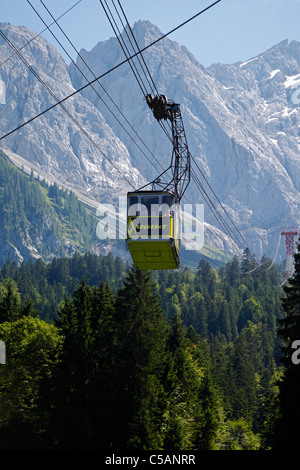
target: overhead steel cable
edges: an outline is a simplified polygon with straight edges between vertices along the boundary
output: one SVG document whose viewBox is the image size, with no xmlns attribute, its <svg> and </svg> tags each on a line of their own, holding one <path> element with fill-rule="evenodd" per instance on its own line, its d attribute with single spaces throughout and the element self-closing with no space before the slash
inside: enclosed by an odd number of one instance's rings
<svg viewBox="0 0 300 470">
<path fill-rule="evenodd" d="M 40 82 L 44 85 L 47 90 L 51 95 L 51 96 L 57 100 L 57 99 L 47 86 L 45 86 L 45 83 L 40 80 Z M 57 40 L 56 36 L 52 33 L 55 38 L 63 49 L 64 51 L 69 57 L 72 61 L 72 59 L 60 42 Z M 28 2 L 34 10 L 39 17 L 43 22 L 45 24 L 44 20 L 41 17 L 36 10 L 32 5 L 29 0 L 28 1 Z M 36 77 L 36 78 L 40 79 L 39 78 L 32 67 L 27 64 L 25 65 L 28 65 L 30 70 L 33 72 Z M 47 10 L 49 13 L 50 14 L 49 10 L 47 8 Z M 69 113 L 68 112 L 69 117 L 71 117 Z M 43 2 L 41 2 L 44 6 Z M 66 109 L 63 110 L 66 111 Z M 48 29 L 50 30 L 49 27 Z M 19 56 L 21 59 L 20 55 Z M 99 95 L 98 96 L 101 98 Z"/>
<path fill-rule="evenodd" d="M 129 32 L 130 31 L 135 43 L 136 49 L 126 31 L 126 28 L 116 7 L 114 0 L 111 0 L 117 13 L 119 19 L 128 38 L 132 48 L 135 53 L 137 48 L 138 52 L 140 49 L 137 42 L 128 20 L 123 9 L 119 0 L 118 1 L 120 7 L 126 21 Z M 216 212 L 220 223 L 227 234 L 231 238 L 232 238 L 229 232 L 230 228 L 229 229 L 228 224 L 226 229 L 226 221 L 222 221 L 222 216 L 218 212 L 216 208 L 205 191 L 203 187 L 200 187 L 201 184 L 199 180 L 197 182 L 198 187 L 210 206 L 212 211 Z M 158 94 L 157 88 L 152 78 L 144 58 L 143 58 L 144 68 L 139 60 L 139 63 L 151 88 L 155 90 Z M 172 144 L 173 143 L 172 139 L 164 127 L 163 125 L 162 127 Z M 151 77 L 152 85 L 149 81 L 147 74 Z M 121 47 L 126 57 L 128 57 L 123 47 Z M 113 17 L 112 13 L 109 8 L 110 15 Z M 100 2 L 104 8 L 102 1 L 100 0 Z M 114 17 L 112 20 L 116 24 Z M 120 30 L 118 29 L 119 37 L 120 35 Z M 126 48 L 127 53 L 129 53 L 128 48 Z M 161 121 L 159 121 L 160 126 L 161 125 Z M 144 96 L 145 92 L 142 91 Z M 117 34 L 115 30 L 113 31 Z M 107 17 L 108 15 L 106 11 Z M 137 78 L 136 73 L 135 76 Z M 142 57 L 144 56 L 141 54 Z"/>
<path fill-rule="evenodd" d="M 0 34 L 7 43 L 14 51 L 30 71 L 37 79 L 56 102 L 56 105 L 60 105 L 63 110 L 74 123 L 83 133 L 88 139 L 97 149 L 101 154 L 114 168 L 127 183 L 133 188 L 134 188 L 133 184 L 124 176 L 117 166 L 107 156 L 100 147 L 84 128 L 77 120 L 67 109 L 63 104 L 62 100 L 59 100 L 58 98 L 52 91 L 49 87 L 39 75 L 10 41 L 2 30 L 0 30 Z"/>
<path fill-rule="evenodd" d="M 0 140 L 13 132 L 19 128 L 23 127 L 26 123 L 27 124 L 38 117 L 51 109 L 61 103 L 73 96 L 84 89 L 92 83 L 93 83 L 97 80 L 106 75 L 116 68 L 125 63 L 134 57 L 138 57 L 138 56 L 140 53 L 142 57 L 142 52 L 162 39 L 173 32 L 177 29 L 185 24 L 190 21 L 197 16 L 221 1 L 221 0 L 216 1 L 216 2 L 200 12 L 196 15 L 172 30 L 173 31 L 171 31 L 152 43 L 141 50 L 140 50 L 138 46 L 138 52 L 136 52 L 128 58 L 126 54 L 126 60 L 114 67 L 112 69 L 101 76 L 96 78 L 94 74 L 95 80 L 92 81 L 87 83 L 87 84 L 67 97 L 59 101 L 56 97 L 57 103 L 53 106 L 52 106 L 38 115 L 33 118 L 17 128 L 4 136 L 1 137 Z M 29 67 L 32 72 L 31 67 L 31 66 L 29 66 Z M 102 149 L 99 149 L 101 153 L 104 153 L 100 150 Z M 115 169 L 118 171 L 118 170 L 116 167 Z M 66 109 L 63 110 L 67 111 Z M 149 76 L 151 76 L 150 73 Z M 119 4 L 120 6 L 120 1 Z M 199 184 L 199 179 L 198 182 Z"/>
<path fill-rule="evenodd" d="M 54 22 L 57 21 L 67 14 L 69 12 L 83 0 L 79 0 L 61 15 L 55 21 L 41 31 L 41 32 L 37 34 L 20 48 L 21 49 L 18 49 L 19 52 L 26 47 L 33 41 L 37 38 L 43 33 L 50 27 L 54 24 Z M 6 59 L 1 63 L 0 62 L 0 67 L 2 66 L 8 61 L 13 58 L 16 54 L 17 53 L 14 53 Z"/>
<path fill-rule="evenodd" d="M 203 197 L 210 209 L 212 213 L 215 217 L 219 223 L 222 230 L 228 237 L 234 241 L 235 238 L 235 243 L 240 246 L 241 246 L 241 242 L 237 238 L 233 232 L 231 230 L 228 224 L 221 214 L 219 212 L 213 201 L 211 199 L 198 177 L 195 173 L 193 169 L 192 168 L 191 173 L 196 185 Z"/>
<path fill-rule="evenodd" d="M 248 246 L 247 242 L 243 236 L 230 216 L 228 212 L 218 197 L 205 176 L 198 164 L 191 155 L 191 159 L 192 158 L 205 181 L 224 212 L 237 232 L 238 236 L 235 235 L 231 227 L 227 223 L 209 197 L 207 193 L 204 189 L 203 185 L 199 188 L 200 184 L 200 180 L 196 181 L 196 176 L 195 171 L 192 176 L 195 182 L 202 194 L 210 205 L 213 212 L 219 215 L 217 217 L 221 223 L 223 228 L 226 226 L 227 228 L 226 232 L 229 237 L 235 239 L 239 246 L 243 246 L 242 239 L 246 246 Z M 138 50 L 140 50 L 139 46 L 131 27 L 120 0 L 117 0 L 120 8 L 124 17 L 126 21 L 127 27 L 131 34 Z M 152 82 L 152 87 L 148 79 L 148 83 L 153 91 L 153 87 L 156 91 L 157 95 L 158 93 L 157 88 L 152 78 L 151 74 L 142 53 L 141 55 L 145 69 L 144 71 L 146 78 L 148 74 Z M 116 7 L 114 0 L 111 0 L 113 4 L 124 29 L 126 31 L 124 24 L 121 19 Z M 133 49 L 135 53 L 135 50 L 131 40 L 129 39 Z M 166 133 L 170 140 L 172 140 L 170 136 Z M 256 258 L 256 253 L 252 252 Z M 162 124 L 160 120 L 158 124 Z M 128 33 L 127 36 L 129 38 Z"/>
<path fill-rule="evenodd" d="M 153 163 L 133 138 L 131 135 L 123 125 L 115 114 L 103 99 L 93 85 L 90 85 L 98 97 L 112 114 L 119 124 L 124 130 L 147 159 L 153 166 L 155 168 Z M 56 36 L 48 26 L 49 31 L 66 54 L 77 69 L 82 75 L 88 83 L 88 79 L 82 71 L 74 61 L 71 56 Z M 95 75 L 90 68 L 84 59 L 77 50 L 73 44 L 65 33 L 59 25 L 55 19 L 54 23 L 57 25 L 68 41 L 77 53 L 88 69 L 93 75 L 95 78 Z M 100 82 L 98 82 L 102 89 L 111 100 L 120 112 L 134 132 L 134 129 L 124 115 L 110 96 L 106 91 Z M 32 8 L 43 23 L 46 24 L 42 17 L 31 3 L 30 0 L 26 0 Z M 53 18 L 53 16 L 42 0 L 40 1 L 47 11 L 49 15 Z M 159 162 L 153 154 L 152 155 L 159 165 Z M 143 142 L 136 132 L 137 137 Z M 144 143 L 146 148 L 150 151 Z"/>
<path fill-rule="evenodd" d="M 142 53 L 141 53 L 137 57 L 138 62 L 145 75 L 146 78 L 152 92 L 158 94 L 158 91 L 153 80 L 151 76 L 151 74 L 145 61 Z M 125 20 L 128 29 L 130 33 L 138 51 L 140 51 L 139 47 L 125 13 L 119 0 L 118 1 L 118 3 Z M 114 0 L 112 0 L 113 5 L 115 9 L 123 27 L 125 33 L 131 45 L 133 51 L 136 52 L 135 46 L 134 45 L 132 41 L 122 20 L 120 13 L 119 13 L 115 3 Z M 145 68 L 144 70 L 143 65 L 143 63 Z M 145 73 L 145 69 L 146 71 L 148 73 Z"/>
<path fill-rule="evenodd" d="M 125 20 L 127 27 L 127 29 L 126 28 L 123 21 L 114 1 L 115 0 L 111 0 L 115 10 L 122 25 L 124 31 L 128 39 L 134 53 L 140 53 L 137 57 L 140 66 L 142 71 L 143 72 L 151 90 L 155 94 L 159 94 L 156 86 L 152 78 L 151 74 L 140 49 L 126 15 L 119 0 L 118 1 L 120 8 Z M 163 131 L 169 139 L 171 143 L 173 143 L 172 138 L 166 128 L 165 123 L 159 121 L 159 124 Z M 128 29 L 130 32 L 136 46 L 135 47 L 127 31 L 127 30 Z M 142 92 L 144 98 L 147 93 L 147 88 Z M 123 51 L 126 57 L 130 55 L 128 48 L 126 48 L 128 55 Z M 118 27 L 119 37 L 123 38 Z M 140 57 L 143 59 L 144 67 L 141 61 Z M 171 130 L 170 124 L 168 121 L 169 129 Z M 112 17 L 113 17 L 111 10 L 109 10 Z M 124 44 L 126 43 L 122 38 Z M 106 4 L 107 5 L 106 0 L 104 0 Z M 114 21 L 115 25 L 116 23 L 115 19 Z M 141 90 L 143 88 L 140 86 Z M 102 1 L 100 0 L 101 5 Z M 116 33 L 114 29 L 115 35 Z"/>
<path fill-rule="evenodd" d="M 209 6 L 202 10 L 192 17 L 182 23 L 146 46 L 136 53 L 132 55 L 129 59 L 125 59 L 102 74 L 87 83 L 46 109 L 15 128 L 7 133 L 0 137 L 0 141 L 18 130 L 37 119 L 57 106 L 60 105 L 85 89 L 90 86 L 97 81 L 111 73 L 120 67 L 128 62 L 128 60 L 133 58 L 156 44 L 191 21 L 195 18 L 208 10 L 221 1 L 222 0 L 218 0 Z"/>
<path fill-rule="evenodd" d="M 122 37 L 121 33 L 118 27 L 110 9 L 106 1 L 99 0 L 107 17 L 112 28 L 118 41 L 127 60 L 135 77 L 140 88 L 144 96 L 147 92 L 147 88 L 146 88 L 133 60 L 130 56 L 130 54 L 126 44 Z M 105 2 L 106 8 L 104 5 Z M 137 55 L 133 56 L 136 57 Z"/>
<path fill-rule="evenodd" d="M 134 34 L 126 15 L 120 1 L 118 0 L 118 3 L 125 20 L 127 27 L 130 32 L 135 44 L 135 47 L 132 42 L 124 24 L 121 19 L 121 17 L 116 7 L 114 0 L 111 0 L 113 4 L 127 36 L 134 52 L 141 52 L 137 57 L 141 68 L 142 69 L 151 90 L 153 94 L 159 95 L 158 90 L 154 82 L 149 69 L 144 58 Z M 165 123 L 159 121 L 159 124 L 162 129 L 172 143 L 172 139 L 166 128 Z M 171 127 L 169 121 L 167 121 L 170 131 Z M 143 63 L 139 60 L 141 56 Z M 145 98 L 145 93 L 144 96 Z"/>
<path fill-rule="evenodd" d="M 236 230 L 238 234 L 247 246 L 248 246 L 247 242 L 236 225 L 232 219 L 230 215 L 218 197 L 214 190 L 211 186 L 205 175 L 192 155 L 191 156 L 191 157 L 196 166 L 201 174 L 201 175 L 207 184 L 209 188 L 210 189 L 217 200 L 220 206 Z M 257 258 L 257 255 L 248 247 L 254 256 Z"/>
<path fill-rule="evenodd" d="M 147 93 L 147 89 L 142 78 L 140 73 L 137 68 L 132 58 L 136 57 L 139 59 L 139 55 L 143 53 L 139 49 L 138 51 L 134 48 L 131 40 L 129 38 L 129 42 L 133 48 L 134 54 L 130 56 L 130 52 L 124 39 L 118 26 L 113 14 L 106 1 L 99 0 L 112 28 L 115 35 L 128 62 L 140 88 L 143 95 L 145 97 Z M 115 9 L 123 27 L 125 33 L 128 38 L 128 34 L 124 25 L 116 8 L 115 3 L 112 1 Z M 164 124 L 160 123 L 160 125 L 165 133 L 172 143 L 172 139 L 165 128 Z M 143 71 L 145 75 L 147 82 L 148 80 L 147 74 Z M 106 8 L 104 5 L 105 2 Z M 140 65 L 141 64 L 139 60 Z"/>
<path fill-rule="evenodd" d="M 125 19 L 128 26 L 130 32 L 132 36 L 137 48 L 140 53 L 140 56 L 143 62 L 147 72 L 150 80 L 153 86 L 152 90 L 153 92 L 155 91 L 158 96 L 159 93 L 156 86 L 154 82 L 151 74 L 143 55 L 141 51 L 134 35 L 131 27 L 123 8 L 121 4 L 120 0 L 118 0 L 118 3 Z M 150 87 L 151 89 L 151 84 Z"/>
<path fill-rule="evenodd" d="M 235 238 L 236 242 L 241 246 L 241 241 L 233 233 L 230 226 L 227 223 L 209 197 L 199 179 L 196 179 L 196 175 L 197 174 L 193 173 L 193 177 L 198 188 L 209 205 L 212 211 L 216 213 L 219 221 L 223 229 L 225 228 L 227 235 L 231 238 Z M 212 188 L 196 162 L 195 162 L 203 177 L 224 211 L 224 212 L 230 220 L 232 224 L 236 229 L 239 235 L 244 241 L 247 247 L 247 243 L 246 241 L 237 228 L 231 218 Z M 158 94 L 157 88 L 153 80 L 148 67 L 142 53 L 141 55 L 145 67 L 144 69 L 139 61 L 141 66 L 148 81 L 148 83 L 152 89 L 154 88 Z M 117 0 L 123 15 L 126 21 L 127 27 L 130 32 L 132 36 L 138 51 L 140 50 L 137 41 L 130 25 L 128 19 L 122 6 L 120 0 Z M 126 31 L 126 29 L 118 11 L 117 10 L 114 0 L 111 0 L 113 4 L 124 29 Z M 133 51 L 136 52 L 136 50 L 126 32 L 128 38 L 132 47 Z M 148 74 L 152 81 L 152 86 L 150 83 L 147 76 Z M 172 143 L 171 137 L 167 134 L 168 137 Z M 160 120 L 158 124 L 162 124 Z"/>
<path fill-rule="evenodd" d="M 139 48 L 133 32 L 123 9 L 122 8 L 120 2 L 118 2 L 119 4 L 129 31 L 130 31 L 136 45 L 135 47 L 129 35 L 119 12 L 114 1 L 115 0 L 111 0 L 124 31 L 128 39 L 134 53 L 139 52 L 140 53 L 137 57 L 138 62 L 152 92 L 158 93 L 156 86 L 151 85 L 155 82 L 149 80 L 147 71 L 147 69 L 151 78 L 151 75 L 148 68 L 144 66 L 144 68 L 139 56 L 143 57 L 143 54 L 141 53 Z M 159 121 L 159 124 L 171 142 L 173 141 L 165 127 L 165 124 Z M 122 40 L 129 57 L 130 53 L 128 47 L 126 47 L 125 41 L 123 38 L 118 27 L 119 36 Z M 143 93 L 143 98 L 147 94 L 147 90 L 145 86 L 145 89 Z M 111 10 L 109 9 L 111 16 L 113 17 Z M 104 0 L 106 4 L 107 5 L 106 0 Z M 115 19 L 114 21 L 115 25 L 116 23 Z M 170 125 L 169 121 L 168 123 L 169 127 Z M 140 77 L 140 74 L 137 75 Z M 125 56 L 126 54 L 124 50 Z M 100 1 L 102 4 L 101 0 Z M 135 68 L 137 71 L 136 67 Z M 144 82 L 143 83 L 144 86 Z"/>
<path fill-rule="evenodd" d="M 86 85 L 82 87 L 78 90 L 62 100 L 59 101 L 47 86 L 45 87 L 49 92 L 53 98 L 57 101 L 57 103 L 38 115 L 34 118 L 33 118 L 22 125 L 17 128 L 23 127 L 26 124 L 30 122 L 43 114 L 49 110 L 54 108 L 58 104 L 62 105 L 65 100 L 74 95 L 78 92 L 84 89 L 89 85 L 93 83 L 97 80 L 98 81 L 100 77 L 95 77 L 95 80 L 93 80 Z M 62 107 L 63 109 L 69 116 L 81 129 L 86 135 L 90 141 L 97 145 L 90 137 L 78 122 L 74 121 L 73 117 L 63 105 Z M 135 53 L 132 57 L 136 56 L 151 46 L 151 44 Z M 26 64 L 33 73 L 38 78 L 37 74 L 35 72 L 29 64 Z M 131 59 L 127 59 L 117 66 L 112 69 L 114 69 Z M 0 140 L 13 132 L 18 129 L 15 130 L 8 133 L 0 138 Z M 133 185 L 122 175 L 129 184 L 133 187 Z M 163 37 L 153 42 L 156 43 L 161 39 L 167 35 L 165 35 Z M 108 160 L 115 168 L 118 172 L 118 168 L 114 165 Z M 101 152 L 103 154 L 102 149 L 98 148 Z M 167 135 L 172 142 L 172 140 L 168 134 Z M 102 75 L 106 75 L 109 71 L 108 72 Z M 41 83 L 44 83 L 41 81 L 40 79 Z"/>
<path fill-rule="evenodd" d="M 257 258 L 256 254 L 249 248 L 247 242 L 223 205 L 195 160 L 193 158 L 197 167 L 212 193 L 217 200 L 221 208 L 230 221 L 233 227 L 231 227 L 215 205 L 194 171 L 193 170 L 192 175 L 196 185 L 219 223 L 223 231 L 239 246 L 244 248 L 248 247 L 255 257 Z M 152 90 L 153 91 L 153 88 L 158 96 L 158 91 L 142 53 L 140 54 L 144 64 L 144 68 L 139 60 L 139 63 Z M 118 0 L 118 3 L 126 22 L 128 30 L 131 34 L 136 46 L 137 50 L 140 51 L 140 49 L 127 17 L 120 1 Z M 116 12 L 134 52 L 137 52 L 129 36 L 119 13 L 116 7 L 114 0 L 111 0 Z M 166 130 L 162 122 L 158 121 L 169 139 L 172 143 L 172 139 Z M 149 81 L 149 77 L 152 82 L 152 86 Z M 237 234 L 234 233 L 233 226 L 237 233 Z M 112 16 L 111 10 L 110 12 Z"/>
<path fill-rule="evenodd" d="M 102 90 L 106 95 L 122 116 L 131 129 L 147 150 L 152 156 L 159 165 L 161 165 L 159 161 L 156 158 L 148 147 L 142 139 L 138 134 L 132 125 L 114 100 L 101 83 L 99 80 L 98 83 Z M 69 38 L 56 20 L 55 21 L 57 26 L 65 37 L 82 62 L 93 76 L 96 78 L 95 74 L 88 64 L 87 62 Z M 132 137 L 120 122 L 115 115 L 97 92 L 98 96 L 113 115 L 124 130 L 128 134 L 131 139 Z M 53 16 L 47 7 L 42 0 L 39 0 L 44 7 L 50 16 L 53 18 Z M 137 144 L 136 144 L 143 154 L 146 156 Z M 78 68 L 77 64 L 74 65 Z M 81 69 L 79 73 L 82 73 Z M 86 77 L 84 78 L 88 81 Z"/>
</svg>

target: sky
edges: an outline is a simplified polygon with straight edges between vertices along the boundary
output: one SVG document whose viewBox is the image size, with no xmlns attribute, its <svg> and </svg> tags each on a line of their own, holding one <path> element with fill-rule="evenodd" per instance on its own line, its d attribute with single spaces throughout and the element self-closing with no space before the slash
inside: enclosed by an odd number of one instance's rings
<svg viewBox="0 0 300 470">
<path fill-rule="evenodd" d="M 284 39 L 300 41 L 300 0 L 221 0 L 219 3 L 169 36 L 169 39 L 174 40 L 188 48 L 200 63 L 206 67 L 216 62 L 231 63 L 247 60 L 263 52 Z M 114 34 L 99 0 L 42 0 L 53 16 L 57 18 L 79 1 L 58 23 L 78 49 L 84 48 L 90 50 L 100 41 L 108 40 Z M 165 34 L 215 1 L 199 0 L 119 0 L 122 6 L 131 25 L 140 20 L 148 20 L 155 25 Z M 7 22 L 16 25 L 24 25 L 39 33 L 44 29 L 44 25 L 30 4 L 31 3 L 46 23 L 50 24 L 52 20 L 40 0 L 0 0 L 0 22 Z M 48 31 L 42 34 L 62 52 Z M 68 48 L 64 38 L 64 45 L 73 58 L 73 50 Z M 63 38 L 54 26 L 53 31 L 57 36 Z M 112 8 L 112 0 L 107 0 L 107 4 Z M 118 0 L 113 1 L 118 5 Z"/>
</svg>

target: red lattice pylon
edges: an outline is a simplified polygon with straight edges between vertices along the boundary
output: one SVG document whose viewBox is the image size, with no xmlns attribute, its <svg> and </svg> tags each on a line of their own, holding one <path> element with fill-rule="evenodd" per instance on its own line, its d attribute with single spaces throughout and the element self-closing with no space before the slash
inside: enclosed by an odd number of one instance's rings
<svg viewBox="0 0 300 470">
<path fill-rule="evenodd" d="M 298 228 L 290 228 L 290 230 L 284 229 L 282 230 L 281 235 L 284 235 L 285 237 L 286 250 L 287 256 L 290 256 L 294 254 L 294 250 L 295 238 L 298 234 Z"/>
</svg>

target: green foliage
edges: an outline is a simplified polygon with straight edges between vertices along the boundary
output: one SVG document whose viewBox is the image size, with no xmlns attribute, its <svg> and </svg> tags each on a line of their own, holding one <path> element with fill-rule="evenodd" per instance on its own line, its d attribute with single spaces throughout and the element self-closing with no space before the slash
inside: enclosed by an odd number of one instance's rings
<svg viewBox="0 0 300 470">
<path fill-rule="evenodd" d="M 78 287 L 84 277 L 89 285 L 95 286 L 101 281 L 109 281 L 112 288 L 116 290 L 120 285 L 125 268 L 124 263 L 118 257 L 115 261 L 111 254 L 104 257 L 89 253 L 82 255 L 75 253 L 73 257 L 67 258 L 54 258 L 51 263 L 47 264 L 40 259 L 35 262 L 30 261 L 19 266 L 15 263 L 7 261 L 0 271 L 0 280 L 10 278 L 16 282 L 23 304 L 29 301 L 33 302 L 33 306 L 39 313 L 39 317 L 45 320 L 52 321 L 57 317 L 57 308 L 67 295 L 71 296 Z"/>
<path fill-rule="evenodd" d="M 264 446 L 268 449 L 279 411 L 278 389 L 275 380 L 280 370 L 280 348 L 276 329 L 277 321 L 284 316 L 280 301 L 279 279 L 274 267 L 265 272 L 265 258 L 259 266 L 246 253 L 241 263 L 235 258 L 217 272 L 204 260 L 195 272 L 188 269 L 177 271 L 147 273 L 131 268 L 127 269 L 120 259 L 77 253 L 71 258 L 54 258 L 48 265 L 41 260 L 18 265 L 7 262 L 0 271 L 0 313 L 4 325 L 37 315 L 42 319 L 52 323 L 62 344 L 46 379 L 29 375 L 29 388 L 40 391 L 38 401 L 33 397 L 33 408 L 26 417 L 26 430 L 34 426 L 31 444 L 50 448 L 134 450 L 144 449 L 159 450 L 257 449 Z M 2 414 L 7 418 L 0 420 L 0 430 L 14 429 L 14 414 Z M 23 431 L 18 423 L 14 439 L 5 441 L 6 445 L 16 448 Z M 53 187 L 52 198 L 58 202 L 59 190 Z M 6 400 L 14 392 L 9 387 Z M 5 369 L 0 365 L 0 379 Z M 34 350 L 29 348 L 29 359 Z M 245 274 L 250 266 L 252 273 Z"/>
<path fill-rule="evenodd" d="M 28 176 L 14 166 L 0 149 L 0 217 L 1 221 L 0 236 L 7 247 L 7 252 L 11 246 L 23 253 L 25 258 L 30 259 L 29 249 L 23 250 L 24 247 L 33 246 L 40 256 L 46 260 L 54 256 L 67 256 L 70 245 L 82 252 L 91 249 L 96 240 L 96 218 L 78 198 L 73 193 L 62 189 L 55 183 L 49 186 L 45 181 L 36 180 L 32 175 Z"/>
<path fill-rule="evenodd" d="M 166 347 L 167 325 L 163 317 L 159 299 L 156 292 L 156 286 L 152 281 L 150 273 L 144 271 L 140 271 L 133 267 L 128 273 L 116 297 L 117 353 L 119 359 L 117 363 L 115 372 L 119 378 L 119 385 L 123 390 L 122 397 L 118 404 L 118 413 L 123 419 L 123 425 L 119 427 L 119 445 L 131 448 L 162 449 L 163 443 L 163 436 L 161 428 L 162 411 L 164 407 L 165 394 L 163 383 L 163 378 L 168 375 L 168 364 L 166 358 Z"/>
<path fill-rule="evenodd" d="M 49 410 L 47 410 L 49 387 L 53 373 L 58 364 L 62 345 L 62 339 L 56 327 L 40 320 L 28 317 L 23 317 L 15 321 L 0 323 L 0 339 L 5 342 L 7 353 L 7 365 L 1 369 L 0 380 L 0 449 L 30 448 L 42 446 L 49 431 L 47 430 Z"/>
<path fill-rule="evenodd" d="M 265 449 L 270 449 L 274 444 L 276 437 L 278 424 L 281 417 L 280 412 L 280 392 L 279 385 L 282 381 L 284 377 L 284 369 L 279 369 L 275 371 L 275 372 L 272 378 L 271 378 L 267 392 L 263 399 L 264 415 L 264 421 L 261 434 L 262 436 L 262 444 Z"/>
<path fill-rule="evenodd" d="M 0 286 L 1 295 L 0 302 L 0 323 L 7 321 L 13 321 L 17 320 L 21 313 L 21 297 L 19 293 L 15 282 L 11 279 L 7 279 L 5 283 Z"/>
<path fill-rule="evenodd" d="M 109 425 L 109 416 L 111 399 L 114 393 L 115 378 L 114 371 L 114 325 L 112 319 L 114 301 L 110 289 L 102 283 L 97 287 L 90 288 L 84 280 L 74 294 L 73 299 L 67 299 L 60 308 L 57 325 L 64 338 L 64 345 L 53 394 L 54 422 L 57 429 L 58 448 L 93 448 L 99 441 L 105 443 L 107 430 L 102 427 L 103 421 Z"/>
<path fill-rule="evenodd" d="M 10 278 L 6 278 L 4 282 L 0 284 L 0 323 L 7 322 L 12 322 L 24 316 L 36 316 L 37 312 L 33 309 L 33 302 L 29 300 L 25 300 L 23 306 L 21 304 L 21 296 L 18 289 L 16 282 Z"/>
<path fill-rule="evenodd" d="M 239 420 L 233 421 L 228 420 L 225 425 L 223 429 L 223 434 L 221 442 L 217 450 L 242 450 L 247 451 L 260 449 L 260 442 L 258 437 L 254 435 L 248 422 L 245 419 L 241 418 Z"/>
</svg>

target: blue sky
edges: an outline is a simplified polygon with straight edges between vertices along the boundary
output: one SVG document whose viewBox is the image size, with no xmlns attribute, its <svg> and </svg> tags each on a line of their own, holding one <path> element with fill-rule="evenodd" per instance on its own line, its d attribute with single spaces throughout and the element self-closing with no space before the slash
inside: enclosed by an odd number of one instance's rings
<svg viewBox="0 0 300 470">
<path fill-rule="evenodd" d="M 241 60 L 246 60 L 266 50 L 284 39 L 295 40 L 300 40 L 300 0 L 222 0 L 217 5 L 170 36 L 170 39 L 174 40 L 187 47 L 195 56 L 200 63 L 207 66 L 215 62 L 231 63 Z M 140 19 L 152 21 L 164 34 L 215 1 L 200 0 L 121 0 L 122 5 L 131 24 Z M 105 40 L 113 36 L 113 32 L 104 13 L 99 0 L 80 0 L 82 1 L 60 20 L 60 25 L 78 49 L 84 48 L 89 50 L 99 41 Z M 26 26 L 38 32 L 44 28 L 43 24 L 26 0 L 2 0 L 0 22 L 8 22 L 13 24 Z M 58 17 L 74 4 L 78 0 L 42 0 L 54 17 Z M 47 23 L 51 24 L 51 19 L 39 0 L 29 0 L 34 6 Z M 48 33 L 44 33 L 45 37 L 55 44 L 54 38 Z M 52 30 L 58 35 L 57 29 Z M 64 40 L 67 49 L 71 52 Z M 106 1 L 111 5 L 111 0 Z"/>
</svg>

